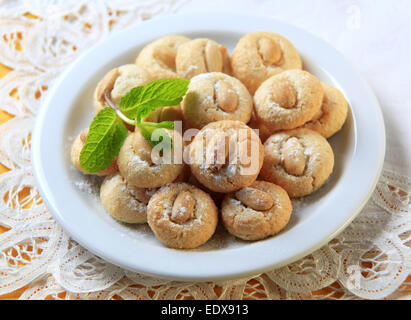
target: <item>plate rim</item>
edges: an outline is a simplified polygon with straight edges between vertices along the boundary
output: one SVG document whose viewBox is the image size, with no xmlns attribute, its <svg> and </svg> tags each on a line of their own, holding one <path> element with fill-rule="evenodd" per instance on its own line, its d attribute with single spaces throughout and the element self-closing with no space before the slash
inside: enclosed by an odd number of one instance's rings
<svg viewBox="0 0 411 320">
<path fill-rule="evenodd" d="M 68 234 L 81 245 L 107 261 L 126 269 L 159 278 L 184 281 L 209 281 L 235 279 L 266 272 L 285 265 L 304 257 L 323 246 L 345 229 L 366 204 L 376 186 L 383 167 L 385 152 L 385 127 L 381 108 L 375 95 L 365 80 L 345 58 L 334 48 L 322 40 L 304 30 L 266 16 L 246 14 L 214 12 L 185 13 L 159 17 L 137 24 L 111 35 L 103 41 L 85 51 L 75 62 L 68 66 L 52 87 L 38 113 L 33 131 L 32 148 L 32 163 L 34 175 L 42 199 L 54 217 Z M 219 268 L 211 265 L 207 270 L 199 263 L 205 261 L 209 258 L 210 252 L 188 252 L 193 258 L 187 259 L 187 252 L 170 249 L 181 263 L 173 262 L 165 267 L 152 266 L 152 262 L 135 261 L 131 262 L 115 253 L 115 246 L 111 245 L 103 250 L 83 233 L 79 234 L 62 213 L 55 200 L 43 163 L 43 149 L 42 138 L 48 113 L 54 100 L 60 95 L 61 87 L 72 75 L 76 74 L 76 69 L 84 65 L 86 60 L 96 56 L 99 51 L 110 47 L 110 43 L 121 43 L 120 39 L 125 39 L 145 28 L 150 28 L 151 32 L 149 36 L 145 35 L 143 38 L 152 40 L 166 34 L 208 31 L 231 32 L 243 33 L 244 21 L 252 21 L 256 25 L 262 25 L 271 26 L 265 31 L 288 30 L 288 32 L 277 32 L 284 35 L 286 33 L 304 35 L 302 40 L 316 43 L 315 51 L 322 50 L 342 63 L 338 74 L 343 71 L 355 78 L 355 83 L 360 86 L 363 91 L 361 95 L 366 97 L 374 112 L 369 117 L 374 121 L 373 126 L 366 126 L 378 139 L 379 143 L 374 144 L 377 148 L 370 153 L 376 156 L 376 162 L 368 166 L 368 170 L 372 170 L 373 174 L 367 177 L 366 186 L 367 191 L 362 191 L 361 200 L 356 199 L 356 204 L 350 206 L 350 213 L 344 216 L 343 222 L 333 224 L 332 230 L 310 245 L 303 242 L 301 249 L 281 260 L 263 258 L 245 247 L 231 249 L 227 251 L 241 250 L 253 258 L 246 261 L 231 255 L 230 269 L 223 265 Z M 353 157 L 358 156 L 358 152 L 364 152 L 359 149 L 364 143 L 364 138 L 359 142 L 357 131 L 355 151 Z M 352 109 L 355 123 L 359 117 L 363 122 L 364 114 L 358 114 Z M 217 251 L 213 251 L 213 255 L 227 262 L 228 257 L 221 256 Z M 262 241 L 252 248 L 258 248 L 266 246 Z M 197 262 L 196 268 L 189 268 L 189 263 Z M 156 257 L 156 260 L 167 261 L 162 257 Z M 209 25 L 211 13 L 213 27 Z M 143 251 L 142 255 L 150 254 L 150 251 Z M 161 26 L 168 26 L 166 31 L 162 30 Z M 184 30 L 185 25 L 191 25 L 188 29 Z M 113 49 L 118 54 L 122 53 L 117 49 Z M 355 173 L 361 174 L 357 167 Z M 115 243 L 122 244 L 117 238 Z M 141 38 L 134 45 L 142 42 Z M 312 238 L 319 238 L 314 233 Z M 298 43 L 291 41 L 298 47 Z M 241 28 L 237 23 L 242 23 Z"/>
</svg>

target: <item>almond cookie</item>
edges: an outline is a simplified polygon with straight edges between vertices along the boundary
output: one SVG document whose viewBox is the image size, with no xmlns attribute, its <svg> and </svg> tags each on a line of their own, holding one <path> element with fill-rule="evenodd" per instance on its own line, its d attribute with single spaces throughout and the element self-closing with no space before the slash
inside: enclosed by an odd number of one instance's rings
<svg viewBox="0 0 411 320">
<path fill-rule="evenodd" d="M 184 183 L 173 183 L 163 187 L 153 195 L 149 202 L 147 210 L 147 215 L 148 223 L 157 238 L 169 247 L 180 249 L 190 249 L 198 247 L 208 241 L 214 233 L 218 222 L 218 210 L 210 196 L 203 191 L 191 185 Z"/>
<path fill-rule="evenodd" d="M 320 81 L 308 72 L 299 70 L 289 70 L 268 79 L 261 85 L 255 94 L 254 101 L 256 116 L 259 122 L 267 127 L 271 133 L 281 130 L 293 129 L 301 126 L 312 119 L 314 115 L 320 111 L 323 98 L 323 89 Z"/>
<path fill-rule="evenodd" d="M 119 173 L 105 177 L 100 189 L 100 198 L 103 206 L 110 215 L 121 222 L 128 223 L 145 223 L 147 220 L 147 205 L 151 196 L 151 189 L 137 188 L 128 184 L 122 176 Z"/>
<path fill-rule="evenodd" d="M 322 83 L 324 94 L 322 105 L 320 110 L 310 121 L 303 125 L 303 127 L 313 130 L 319 133 L 325 137 L 325 138 L 329 138 L 341 129 L 347 117 L 348 108 L 348 104 L 344 96 L 341 91 L 334 87 L 328 84 Z"/>
<path fill-rule="evenodd" d="M 265 80 L 286 70 L 291 69 L 302 69 L 302 62 L 298 52 L 291 42 L 285 38 L 275 33 L 269 32 L 254 32 L 246 35 L 240 39 L 235 48 L 232 55 L 232 66 L 234 76 L 242 81 L 247 87 L 251 94 L 254 94 L 257 89 Z"/>
<path fill-rule="evenodd" d="M 120 173 L 127 181 L 132 186 L 140 188 L 155 188 L 173 182 L 181 173 L 183 169 L 183 163 L 174 163 L 173 157 L 173 152 L 168 153 L 171 157 L 168 162 L 166 158 L 158 159 L 159 161 L 153 162 L 152 154 L 153 148 L 149 142 L 144 138 L 138 130 L 129 134 L 125 140 L 120 150 L 117 162 Z M 180 134 L 175 131 L 169 131 L 170 135 L 175 138 Z"/>
<path fill-rule="evenodd" d="M 276 234 L 285 227 L 289 220 L 292 212 L 292 206 L 291 201 L 286 191 L 282 188 L 274 184 L 263 181 L 255 181 L 253 184 L 234 193 L 226 195 L 222 204 L 222 220 L 225 227 L 229 232 L 235 236 L 244 240 L 260 240 Z"/>
<path fill-rule="evenodd" d="M 76 137 L 72 145 L 71 152 L 71 161 L 73 166 L 78 170 L 84 173 L 85 174 L 93 174 L 103 176 L 112 174 L 118 171 L 118 168 L 116 159 L 111 163 L 109 167 L 96 173 L 91 173 L 84 170 L 80 165 L 80 155 L 82 149 L 83 149 L 88 133 L 89 129 L 87 128 L 86 128 Z"/>
<path fill-rule="evenodd" d="M 179 47 L 176 58 L 176 69 L 180 77 L 188 80 L 197 75 L 202 73 L 215 72 L 222 72 L 227 74 L 231 74 L 231 62 L 226 48 L 212 40 L 204 38 L 200 38 L 186 42 Z"/>
<path fill-rule="evenodd" d="M 136 64 L 140 67 L 148 71 L 154 80 L 168 78 L 174 78 L 178 77 L 176 70 L 176 57 L 178 48 L 184 43 L 190 41 L 190 39 L 186 37 L 177 35 L 170 35 L 161 38 L 145 46 L 139 54 L 136 60 Z"/>
<path fill-rule="evenodd" d="M 264 144 L 264 162 L 261 170 L 260 175 L 264 180 L 269 181 L 280 186 L 286 190 L 290 197 L 300 197 L 310 194 L 320 188 L 327 180 L 333 171 L 334 161 L 334 156 L 332 148 L 326 139 L 318 133 L 309 129 L 300 128 L 296 129 L 277 133 L 268 138 Z"/>
<path fill-rule="evenodd" d="M 152 79 L 148 72 L 134 64 L 127 64 L 113 69 L 107 73 L 97 86 L 94 93 L 94 110 L 96 114 L 104 108 L 109 107 L 111 102 L 118 107 L 121 98 L 133 88 L 135 87 L 144 85 L 151 81 Z"/>
<path fill-rule="evenodd" d="M 256 180 L 262 165 L 264 154 L 263 147 L 261 141 L 254 131 L 241 121 L 224 120 L 211 123 L 204 127 L 195 137 L 189 147 L 188 156 L 192 173 L 199 182 L 209 189 L 215 192 L 225 193 L 229 193 L 250 185 Z"/>
<path fill-rule="evenodd" d="M 253 105 L 252 98 L 243 84 L 237 79 L 223 73 L 215 72 L 210 73 L 205 73 L 198 75 L 191 79 L 188 90 L 182 102 L 182 107 L 184 119 L 188 127 L 191 127 L 200 129 L 204 126 L 212 122 L 223 120 L 238 120 L 246 123 L 250 121 Z"/>
</svg>

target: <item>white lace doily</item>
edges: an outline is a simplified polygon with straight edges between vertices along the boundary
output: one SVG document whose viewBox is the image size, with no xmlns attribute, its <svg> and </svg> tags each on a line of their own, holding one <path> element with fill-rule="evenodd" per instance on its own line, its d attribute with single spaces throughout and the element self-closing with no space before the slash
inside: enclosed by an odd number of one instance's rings
<svg viewBox="0 0 411 320">
<path fill-rule="evenodd" d="M 0 296 L 28 285 L 20 299 L 110 299 L 114 298 L 133 299 L 183 299 L 190 296 L 199 299 L 240 299 L 245 298 L 268 299 L 359 299 L 399 298 L 410 293 L 410 285 L 406 280 L 411 270 L 411 179 L 387 170 L 384 171 L 372 198 L 361 213 L 342 234 L 318 251 L 288 266 L 246 279 L 219 283 L 189 283 L 165 281 L 130 272 L 110 264 L 90 253 L 68 237 L 52 217 L 39 196 L 32 174 L 30 162 L 30 134 L 38 110 L 48 89 L 56 78 L 80 53 L 105 37 L 110 33 L 153 16 L 173 12 L 186 1 L 68 1 L 0 1 L 0 62 L 13 70 L 0 80 L 0 107 L 15 117 L 0 126 L 0 162 L 12 170 L 0 175 L 0 224 L 8 230 L 0 235 Z"/>
</svg>

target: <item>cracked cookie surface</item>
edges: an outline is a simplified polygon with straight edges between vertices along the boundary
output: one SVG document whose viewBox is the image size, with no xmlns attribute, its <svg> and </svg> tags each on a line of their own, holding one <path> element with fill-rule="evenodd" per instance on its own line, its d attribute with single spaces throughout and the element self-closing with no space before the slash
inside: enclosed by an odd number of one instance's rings
<svg viewBox="0 0 411 320">
<path fill-rule="evenodd" d="M 260 171 L 264 156 L 264 150 L 261 141 L 254 131 L 241 121 L 224 120 L 211 123 L 204 127 L 195 137 L 189 148 L 189 157 L 191 172 L 199 182 L 212 191 L 224 193 L 229 193 L 240 189 L 253 183 L 256 179 Z"/>
<path fill-rule="evenodd" d="M 272 133 L 281 130 L 287 130 L 299 127 L 309 121 L 320 111 L 323 99 L 323 88 L 320 81 L 316 77 L 305 71 L 297 70 L 289 70 L 268 79 L 260 86 L 254 96 L 254 100 L 255 114 L 259 123 L 263 125 Z"/>
<path fill-rule="evenodd" d="M 292 206 L 291 201 L 286 191 L 278 185 L 264 181 L 255 181 L 253 184 L 234 193 L 227 194 L 223 201 L 221 209 L 223 225 L 233 235 L 244 240 L 260 240 L 276 234 L 286 226 L 290 218 L 292 211 Z"/>
<path fill-rule="evenodd" d="M 128 183 L 136 187 L 143 188 L 155 188 L 174 181 L 182 172 L 184 168 L 184 163 L 174 163 L 173 157 L 168 161 L 164 157 L 153 162 L 152 155 L 153 148 L 149 142 L 145 139 L 139 131 L 135 131 L 127 136 L 120 150 L 117 160 L 118 167 L 121 175 L 126 179 Z M 173 131 L 169 134 L 178 135 L 177 131 Z M 172 157 L 172 151 L 169 155 Z"/>
<path fill-rule="evenodd" d="M 148 72 L 134 64 L 127 64 L 113 69 L 108 72 L 98 84 L 95 90 L 93 99 L 95 115 L 104 108 L 109 106 L 106 100 L 108 98 L 116 105 L 118 106 L 121 98 L 133 88 L 137 86 L 141 86 L 146 84 L 152 80 L 152 78 Z"/>
<path fill-rule="evenodd" d="M 171 248 L 185 249 L 195 248 L 205 243 L 214 234 L 218 221 L 218 210 L 211 197 L 206 193 L 200 189 L 186 183 L 173 183 L 162 187 L 152 196 L 149 202 L 147 210 L 147 219 L 150 227 L 158 239 Z"/>
<path fill-rule="evenodd" d="M 137 188 L 130 185 L 127 182 L 119 173 L 106 177 L 101 186 L 100 191 L 100 198 L 103 206 L 110 215 L 121 222 L 128 223 L 145 223 L 147 220 L 146 212 L 152 189 Z"/>
<path fill-rule="evenodd" d="M 327 138 L 332 136 L 341 129 L 345 122 L 347 117 L 348 109 L 348 103 L 344 96 L 342 92 L 336 88 L 328 84 L 322 83 L 324 94 L 322 105 L 319 111 L 311 120 L 302 126 L 302 127 L 310 129 L 315 131 Z"/>
<path fill-rule="evenodd" d="M 176 59 L 176 69 L 179 76 L 188 80 L 197 75 L 202 73 L 215 72 L 220 72 L 231 75 L 231 60 L 226 48 L 212 40 L 205 38 L 199 38 L 183 43 L 178 49 Z"/>
<path fill-rule="evenodd" d="M 286 190 L 290 197 L 300 197 L 310 194 L 320 188 L 327 180 L 333 171 L 334 161 L 334 156 L 333 151 L 327 140 L 318 133 L 309 129 L 301 128 L 277 133 L 269 137 L 264 144 L 264 162 L 260 174 L 261 178 L 267 181 L 277 184 Z"/>
<path fill-rule="evenodd" d="M 176 35 L 169 35 L 156 40 L 150 43 L 143 48 L 137 57 L 136 64 L 140 67 L 148 71 L 151 76 L 154 80 L 168 78 L 177 78 L 178 76 L 176 68 L 176 59 L 178 48 L 184 43 L 190 41 L 190 39 L 184 36 Z"/>
<path fill-rule="evenodd" d="M 250 120 L 253 107 L 253 101 L 245 86 L 237 79 L 223 73 L 217 72 L 199 74 L 191 79 L 188 90 L 182 102 L 182 107 L 184 119 L 187 123 L 187 126 L 200 129 L 209 123 L 222 120 L 238 120 L 246 123 Z"/>
<path fill-rule="evenodd" d="M 270 32 L 254 32 L 246 35 L 240 39 L 235 48 L 232 55 L 232 61 L 233 75 L 244 83 L 251 94 L 254 94 L 260 85 L 267 79 L 286 70 L 293 69 L 302 69 L 302 62 L 298 52 L 291 42 L 284 37 L 278 34 Z"/>
</svg>

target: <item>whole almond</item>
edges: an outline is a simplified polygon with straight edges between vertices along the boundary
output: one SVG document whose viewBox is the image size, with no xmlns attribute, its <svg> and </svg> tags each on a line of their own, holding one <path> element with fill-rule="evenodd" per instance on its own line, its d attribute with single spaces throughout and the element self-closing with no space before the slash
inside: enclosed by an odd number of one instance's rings
<svg viewBox="0 0 411 320">
<path fill-rule="evenodd" d="M 221 52 L 220 48 L 218 44 L 212 41 L 207 41 L 204 51 L 204 56 L 205 64 L 207 72 L 221 72 L 223 68 L 223 56 Z"/>
<path fill-rule="evenodd" d="M 196 201 L 190 191 L 186 190 L 179 193 L 173 204 L 170 220 L 178 224 L 183 224 L 191 218 L 193 214 Z"/>
<path fill-rule="evenodd" d="M 255 188 L 249 187 L 245 187 L 235 193 L 235 197 L 245 205 L 255 210 L 260 211 L 265 211 L 270 209 L 274 206 L 274 201 L 271 195 L 261 190 Z"/>
<path fill-rule="evenodd" d="M 272 90 L 272 99 L 282 107 L 287 109 L 295 107 L 295 106 L 297 102 L 297 98 L 296 93 L 292 85 L 287 81 L 277 81 L 273 83 Z"/>
<path fill-rule="evenodd" d="M 280 47 L 277 43 L 277 42 L 272 39 L 267 37 L 264 37 L 258 40 L 258 50 L 265 64 L 270 65 L 274 65 L 278 63 L 281 59 L 282 55 L 282 52 Z"/>
<path fill-rule="evenodd" d="M 304 153 L 304 149 L 300 142 L 297 138 L 293 137 L 287 140 L 284 144 L 282 148 L 282 152 L 283 164 L 285 169 L 289 174 L 297 176 L 301 176 L 304 172 L 306 164 L 306 161 Z"/>
<path fill-rule="evenodd" d="M 167 46 L 161 46 L 157 51 L 155 55 L 155 57 L 159 60 L 168 68 L 174 71 L 176 70 L 176 61 L 175 63 L 177 53 L 177 49 L 173 47 Z"/>
<path fill-rule="evenodd" d="M 216 103 L 220 109 L 228 113 L 234 112 L 237 108 L 238 106 L 238 98 L 237 94 L 233 88 L 232 88 L 231 84 L 226 81 L 222 80 L 219 80 L 215 85 L 215 89 Z"/>
</svg>

